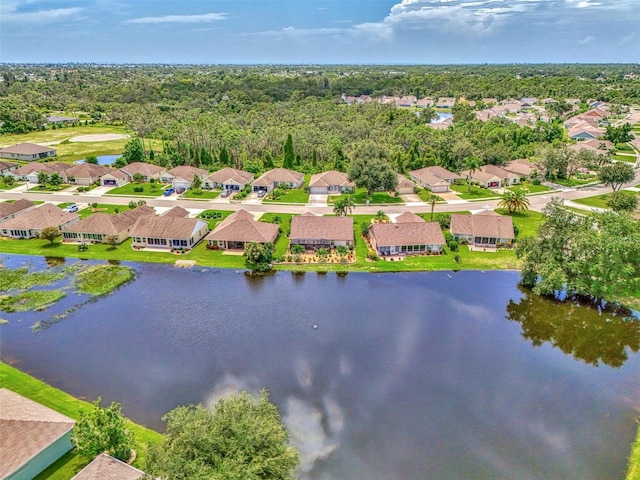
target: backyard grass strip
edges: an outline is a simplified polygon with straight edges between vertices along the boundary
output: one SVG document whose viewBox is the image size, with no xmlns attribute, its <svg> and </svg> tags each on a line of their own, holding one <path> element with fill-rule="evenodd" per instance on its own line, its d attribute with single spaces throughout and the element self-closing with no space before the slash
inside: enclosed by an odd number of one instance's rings
<svg viewBox="0 0 640 480">
<path fill-rule="evenodd" d="M 640 423 L 636 439 L 636 440 L 632 446 L 631 454 L 629 460 L 629 465 L 626 480 L 640 480 Z"/>
</svg>

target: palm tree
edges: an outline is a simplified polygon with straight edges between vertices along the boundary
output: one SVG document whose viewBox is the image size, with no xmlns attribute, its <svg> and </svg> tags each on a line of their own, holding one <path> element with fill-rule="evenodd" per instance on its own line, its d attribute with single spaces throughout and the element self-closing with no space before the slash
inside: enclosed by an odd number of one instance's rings
<svg viewBox="0 0 640 480">
<path fill-rule="evenodd" d="M 353 199 L 349 196 L 345 196 L 335 201 L 333 211 L 338 216 L 344 216 L 351 213 L 355 207 L 355 203 Z"/>
<path fill-rule="evenodd" d="M 470 192 L 473 174 L 480 168 L 481 164 L 479 159 L 475 157 L 468 157 L 464 163 L 464 169 L 468 171 L 467 181 L 468 183 L 468 191 Z"/>
<path fill-rule="evenodd" d="M 523 213 L 528 211 L 530 203 L 528 198 L 526 196 L 527 190 L 522 188 L 517 188 L 513 190 L 505 190 L 498 204 L 498 208 L 505 208 L 510 213 Z"/>
<path fill-rule="evenodd" d="M 343 202 L 345 210 L 345 215 L 347 214 L 351 214 L 355 208 L 355 203 L 354 199 L 350 196 L 346 196 L 344 197 L 343 198 Z"/>
<path fill-rule="evenodd" d="M 429 203 L 431 207 L 431 215 L 430 220 L 433 221 L 434 211 L 435 206 L 439 198 L 438 196 L 432 193 L 430 193 L 427 198 L 427 203 Z"/>
</svg>

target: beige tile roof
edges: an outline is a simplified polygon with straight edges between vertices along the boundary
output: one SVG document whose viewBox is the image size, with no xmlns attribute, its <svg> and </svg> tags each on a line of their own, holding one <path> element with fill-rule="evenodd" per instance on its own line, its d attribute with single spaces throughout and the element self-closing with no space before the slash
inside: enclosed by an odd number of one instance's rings
<svg viewBox="0 0 640 480">
<path fill-rule="evenodd" d="M 121 179 L 128 179 L 129 175 L 125 172 L 119 169 L 117 170 L 113 170 L 109 172 L 102 176 L 110 176 L 114 178 Z"/>
<path fill-rule="evenodd" d="M 161 215 L 162 216 L 168 216 L 187 218 L 190 214 L 187 210 L 180 206 L 174 206 L 174 207 L 169 210 L 168 210 Z"/>
<path fill-rule="evenodd" d="M 192 234 L 206 224 L 203 220 L 169 216 L 162 216 L 158 217 L 152 216 L 141 216 L 134 225 L 130 233 L 132 237 L 175 239 L 178 240 L 187 240 L 191 238 Z"/>
<path fill-rule="evenodd" d="M 431 166 L 409 172 L 411 176 L 412 175 L 428 184 L 434 185 L 441 180 L 450 181 L 462 178 L 458 174 L 450 171 L 440 166 Z"/>
<path fill-rule="evenodd" d="M 397 174 L 398 183 L 397 184 L 396 189 L 405 188 L 413 188 L 415 185 L 411 180 L 407 179 L 404 175 L 400 174 Z"/>
<path fill-rule="evenodd" d="M 13 215 L 23 210 L 33 207 L 35 204 L 29 200 L 25 199 L 20 199 L 14 202 L 4 202 L 0 203 L 0 219 L 8 216 Z"/>
<path fill-rule="evenodd" d="M 155 211 L 151 208 L 146 206 L 141 206 L 132 210 L 128 210 L 118 214 L 95 213 L 83 219 L 78 222 L 64 228 L 63 231 L 67 232 L 89 234 L 118 235 L 134 225 L 139 217 L 145 215 L 153 215 Z"/>
<path fill-rule="evenodd" d="M 49 174 L 54 173 L 62 173 L 71 168 L 70 164 L 59 162 L 51 162 L 47 163 L 33 163 L 25 165 L 11 172 L 14 175 L 28 175 L 34 172 L 44 172 Z"/>
<path fill-rule="evenodd" d="M 10 153 L 27 155 L 31 155 L 43 153 L 53 151 L 55 151 L 55 148 L 48 146 L 43 146 L 31 143 L 22 143 L 0 149 L 0 152 L 5 153 Z"/>
<path fill-rule="evenodd" d="M 446 243 L 439 223 L 435 222 L 416 222 L 385 224 L 373 224 L 370 229 L 369 232 L 378 247 L 383 246 L 422 245 L 442 245 Z"/>
<path fill-rule="evenodd" d="M 75 421 L 68 417 L 5 388 L 0 388 L 0 478 L 5 478 L 56 440 L 73 428 Z"/>
<path fill-rule="evenodd" d="M 184 165 L 173 168 L 167 172 L 167 173 L 174 177 L 179 177 L 183 179 L 188 181 L 192 181 L 197 176 L 201 177 L 208 172 L 203 169 L 191 166 Z"/>
<path fill-rule="evenodd" d="M 255 174 L 237 169 L 226 167 L 212 174 L 207 177 L 207 181 L 214 183 L 218 183 L 223 184 L 232 181 L 239 184 L 244 184 L 252 180 Z"/>
<path fill-rule="evenodd" d="M 348 180 L 348 176 L 344 173 L 332 170 L 316 174 L 311 176 L 309 186 L 312 187 L 327 187 L 336 185 L 344 187 L 346 186 L 355 188 L 355 183 Z"/>
<path fill-rule="evenodd" d="M 263 222 L 255 221 L 252 214 L 242 209 L 230 215 L 224 220 L 216 226 L 214 230 L 207 235 L 206 239 L 211 240 L 267 243 L 268 242 L 275 242 L 279 232 L 279 225 Z"/>
<path fill-rule="evenodd" d="M 105 174 L 110 173 L 112 169 L 108 167 L 102 165 L 98 165 L 89 163 L 84 163 L 75 165 L 66 170 L 66 176 L 73 176 L 77 178 L 89 178 L 96 179 Z"/>
<path fill-rule="evenodd" d="M 531 175 L 533 171 L 539 170 L 539 167 L 531 162 L 525 159 L 517 159 L 510 162 L 504 166 L 504 170 L 520 175 L 524 175 L 526 176 Z"/>
<path fill-rule="evenodd" d="M 14 167 L 18 164 L 15 163 L 0 161 L 0 171 L 9 169 Z"/>
<path fill-rule="evenodd" d="M 136 480 L 144 478 L 145 473 L 142 471 L 108 455 L 105 452 L 99 455 L 88 465 L 70 480 Z"/>
<path fill-rule="evenodd" d="M 411 212 L 405 212 L 396 217 L 395 222 L 396 223 L 424 223 L 425 221 L 423 218 L 416 214 Z"/>
<path fill-rule="evenodd" d="M 165 168 L 151 164 L 142 162 L 134 162 L 119 169 L 132 177 L 137 173 L 139 173 L 146 177 L 151 177 L 156 176 L 165 171 Z"/>
<path fill-rule="evenodd" d="M 492 211 L 488 210 L 471 215 L 455 214 L 451 214 L 451 225 L 450 230 L 453 235 L 469 235 L 475 237 L 483 237 L 513 239 L 515 238 L 513 226 L 512 218 L 508 216 L 502 216 Z"/>
<path fill-rule="evenodd" d="M 251 184 L 257 186 L 266 186 L 274 184 L 275 182 L 282 183 L 300 183 L 304 177 L 304 174 L 291 170 L 283 168 L 277 168 L 266 172 L 257 179 Z"/>
<path fill-rule="evenodd" d="M 292 217 L 290 236 L 291 240 L 303 240 L 316 239 L 340 241 L 345 240 L 354 241 L 353 222 L 353 217 L 326 217 L 316 216 L 312 214 L 306 214 Z"/>
<path fill-rule="evenodd" d="M 65 212 L 57 206 L 49 203 L 45 203 L 37 208 L 29 210 L 20 214 L 13 218 L 1 223 L 1 228 L 6 229 L 23 230 L 36 229 L 36 230 L 51 226 L 59 227 L 79 217 L 76 213 Z"/>
</svg>

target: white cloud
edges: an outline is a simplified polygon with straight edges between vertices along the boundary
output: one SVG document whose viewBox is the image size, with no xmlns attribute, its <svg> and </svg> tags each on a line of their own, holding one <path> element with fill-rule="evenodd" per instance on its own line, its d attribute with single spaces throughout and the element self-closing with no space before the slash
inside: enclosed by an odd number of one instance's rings
<svg viewBox="0 0 640 480">
<path fill-rule="evenodd" d="M 84 9 L 81 7 L 72 7 L 66 8 L 30 10 L 26 11 L 18 8 L 37 2 L 31 1 L 25 1 L 21 2 L 8 0 L 3 0 L 0 4 L 0 17 L 1 23 L 30 24 L 39 24 L 54 23 L 71 19 L 78 16 Z"/>
<path fill-rule="evenodd" d="M 590 35 L 589 35 L 578 41 L 578 45 L 585 45 L 595 40 L 595 37 Z"/>
<path fill-rule="evenodd" d="M 207 14 L 183 15 L 170 15 L 155 17 L 144 17 L 127 20 L 126 23 L 141 24 L 177 23 L 183 23 L 187 24 L 198 23 L 204 23 L 223 20 L 227 19 L 228 13 L 205 13 Z"/>
</svg>

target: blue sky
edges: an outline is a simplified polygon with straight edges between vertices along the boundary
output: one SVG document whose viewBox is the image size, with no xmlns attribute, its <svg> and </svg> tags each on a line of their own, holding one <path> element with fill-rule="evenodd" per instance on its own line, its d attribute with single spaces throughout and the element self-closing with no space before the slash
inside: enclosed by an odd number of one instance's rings
<svg viewBox="0 0 640 480">
<path fill-rule="evenodd" d="M 0 0 L 0 62 L 192 63 L 362 63 L 389 64 L 588 62 L 640 62 L 640 0 L 334 0 L 326 1 L 304 0 L 82 0 Z"/>
</svg>

